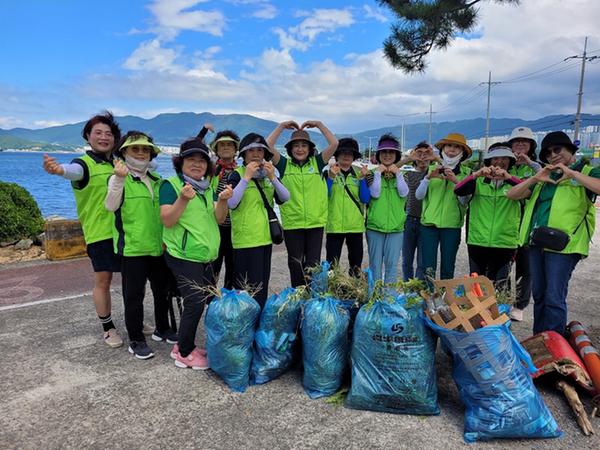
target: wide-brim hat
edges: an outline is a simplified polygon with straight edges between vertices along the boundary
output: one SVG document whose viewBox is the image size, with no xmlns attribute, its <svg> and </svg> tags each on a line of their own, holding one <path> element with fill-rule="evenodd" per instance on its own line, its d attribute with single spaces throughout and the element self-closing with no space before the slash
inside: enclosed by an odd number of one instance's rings
<svg viewBox="0 0 600 450">
<path fill-rule="evenodd" d="M 452 144 L 462 146 L 467 155 L 463 159 L 468 159 L 472 154 L 472 150 L 467 144 L 466 139 L 464 135 L 459 133 L 449 133 L 446 137 L 438 141 L 435 145 L 435 147 L 442 151 L 444 145 L 448 144 Z"/>
<path fill-rule="evenodd" d="M 304 130 L 297 130 L 292 133 L 290 140 L 284 145 L 289 154 L 291 151 L 292 146 L 295 141 L 304 141 L 308 143 L 311 152 L 313 152 L 316 146 L 310 139 L 309 133 Z"/>
<path fill-rule="evenodd" d="M 210 147 L 215 154 L 217 154 L 218 143 L 227 141 L 229 142 L 233 142 L 236 148 L 236 153 L 239 149 L 239 142 L 233 138 L 229 136 L 222 136 L 212 142 L 211 141 Z"/>
<path fill-rule="evenodd" d="M 359 150 L 359 144 L 355 139 L 351 138 L 342 138 L 338 140 L 338 145 L 333 155 L 337 159 L 340 153 L 344 152 L 348 152 L 352 153 L 354 160 L 358 159 L 362 156 Z"/>
<path fill-rule="evenodd" d="M 537 147 L 537 143 L 534 137 L 533 133 L 531 129 L 527 127 L 518 127 L 513 129 L 511 133 L 510 137 L 508 141 L 509 146 L 512 146 L 513 141 L 517 139 L 525 139 L 530 141 L 531 145 L 530 152 L 532 151 L 534 152 Z"/>
<path fill-rule="evenodd" d="M 541 162 L 547 163 L 547 149 L 551 146 L 561 145 L 567 148 L 573 154 L 577 153 L 578 148 L 571 140 L 567 134 L 561 131 L 554 131 L 547 134 L 543 139 L 541 143 L 540 158 Z"/>
<path fill-rule="evenodd" d="M 141 135 L 134 135 L 127 138 L 123 144 L 118 148 L 118 153 L 122 155 L 122 151 L 128 147 L 137 146 L 144 146 L 152 148 L 152 152 L 154 156 L 158 155 L 161 151 L 159 147 L 154 144 L 147 136 Z"/>
</svg>

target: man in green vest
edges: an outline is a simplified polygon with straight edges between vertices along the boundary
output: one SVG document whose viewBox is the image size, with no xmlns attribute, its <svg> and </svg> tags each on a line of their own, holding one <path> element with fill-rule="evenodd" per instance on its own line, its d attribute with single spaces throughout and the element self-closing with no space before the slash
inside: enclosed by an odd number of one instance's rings
<svg viewBox="0 0 600 450">
<path fill-rule="evenodd" d="M 594 168 L 582 161 L 575 163 L 575 155 L 577 148 L 563 131 L 556 131 L 546 135 L 541 143 L 540 160 L 547 164 L 543 169 L 510 190 L 506 195 L 510 198 L 516 200 L 528 198 L 520 230 L 520 244 L 530 246 L 530 268 L 532 276 L 532 291 L 534 302 L 534 334 L 549 330 L 564 334 L 567 321 L 567 302 L 568 284 L 572 273 L 579 260 L 588 255 L 589 245 L 595 229 L 595 198 L 600 192 L 600 169 Z"/>
<path fill-rule="evenodd" d="M 91 147 L 83 156 L 73 159 L 70 164 L 58 164 L 55 158 L 44 155 L 43 167 L 48 173 L 61 176 L 71 182 L 76 201 L 78 216 L 82 227 L 88 255 L 91 261 L 94 272 L 93 300 L 98 317 L 102 325 L 104 342 L 109 346 L 114 348 L 122 346 L 123 342 L 116 329 L 111 316 L 111 302 L 110 287 L 114 271 L 119 273 L 121 264 L 120 257 L 113 252 L 112 230 L 113 214 L 104 208 L 104 200 L 106 196 L 108 179 L 113 174 L 113 163 L 111 153 L 116 143 L 120 141 L 121 131 L 113 116 L 109 111 L 91 118 L 83 128 L 82 135 Z"/>
</svg>

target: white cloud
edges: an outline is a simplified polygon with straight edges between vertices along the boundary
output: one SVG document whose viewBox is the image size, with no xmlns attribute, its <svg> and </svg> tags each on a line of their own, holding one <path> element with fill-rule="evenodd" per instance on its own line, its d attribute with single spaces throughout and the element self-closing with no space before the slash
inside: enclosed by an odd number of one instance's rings
<svg viewBox="0 0 600 450">
<path fill-rule="evenodd" d="M 274 19 L 278 14 L 278 10 L 274 5 L 267 3 L 262 3 L 260 8 L 251 14 L 252 18 L 253 17 L 264 19 Z"/>
<path fill-rule="evenodd" d="M 365 4 L 364 6 L 363 4 L 363 10 L 366 18 L 374 19 L 375 20 L 382 23 L 386 23 L 388 20 L 386 16 L 385 16 L 380 8 L 374 8 L 369 5 Z"/>
<path fill-rule="evenodd" d="M 209 11 L 205 10 L 191 9 L 202 3 L 206 3 L 208 0 L 156 0 L 148 7 L 155 17 L 157 24 L 156 31 L 162 39 L 172 39 L 176 37 L 180 31 L 189 30 L 211 34 L 217 36 L 222 36 L 226 23 L 226 19 L 222 12 L 215 10 Z"/>
<path fill-rule="evenodd" d="M 281 49 L 294 49 L 306 51 L 315 40 L 319 34 L 335 32 L 337 29 L 351 26 L 355 21 L 349 9 L 315 9 L 311 11 L 296 11 L 296 17 L 306 17 L 298 25 L 291 27 L 286 31 L 279 27 L 273 30 L 279 39 Z"/>
<path fill-rule="evenodd" d="M 159 39 L 155 39 L 142 43 L 128 58 L 122 67 L 132 70 L 158 71 L 160 72 L 173 70 L 178 54 L 177 50 L 162 47 Z"/>
</svg>

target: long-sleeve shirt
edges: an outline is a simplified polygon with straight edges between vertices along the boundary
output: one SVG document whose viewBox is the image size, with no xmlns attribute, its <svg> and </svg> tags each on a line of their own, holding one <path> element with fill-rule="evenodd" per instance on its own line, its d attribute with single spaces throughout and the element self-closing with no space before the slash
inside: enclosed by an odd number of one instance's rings
<svg viewBox="0 0 600 450">
<path fill-rule="evenodd" d="M 235 209 L 241 201 L 248 184 L 248 181 L 240 176 L 238 172 L 232 172 L 232 173 L 228 181 L 233 187 L 233 195 L 228 201 L 228 207 L 231 209 Z M 272 182 L 275 191 L 276 201 L 280 204 L 286 202 L 290 197 L 290 193 L 280 181 L 277 177 Z"/>
<path fill-rule="evenodd" d="M 456 185 L 454 191 L 457 196 L 463 196 L 474 195 L 476 188 L 476 178 L 471 174 L 458 183 Z M 513 176 L 507 180 L 502 181 L 513 186 L 519 184 L 522 180 L 514 176 Z M 491 183 L 494 180 L 490 180 Z"/>
<path fill-rule="evenodd" d="M 107 195 L 105 201 L 105 208 L 110 211 L 116 211 L 121 206 L 123 198 L 123 190 L 126 177 L 120 177 L 113 175 L 109 178 Z M 146 185 L 152 197 L 155 195 L 147 173 L 143 174 L 135 172 L 135 176 L 139 177 L 142 182 Z"/>
<path fill-rule="evenodd" d="M 371 197 L 369 188 L 367 184 L 366 178 L 360 179 L 359 188 L 359 199 L 361 203 L 365 204 L 369 203 Z M 333 184 L 333 180 L 327 176 L 326 179 L 328 190 L 329 197 L 331 194 L 331 188 Z M 345 172 L 343 170 L 338 177 L 343 175 L 346 179 L 350 173 L 350 171 Z"/>
<path fill-rule="evenodd" d="M 375 198 L 379 198 L 381 191 L 381 173 L 377 169 L 374 173 L 373 180 L 369 188 L 371 197 Z M 397 191 L 400 197 L 406 197 L 409 191 L 408 186 L 401 172 L 396 173 L 396 185 Z"/>
</svg>

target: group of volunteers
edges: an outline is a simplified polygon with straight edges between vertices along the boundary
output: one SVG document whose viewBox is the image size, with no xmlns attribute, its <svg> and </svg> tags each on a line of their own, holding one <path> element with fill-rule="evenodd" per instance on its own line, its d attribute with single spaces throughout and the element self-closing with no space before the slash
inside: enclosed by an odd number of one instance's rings
<svg viewBox="0 0 600 450">
<path fill-rule="evenodd" d="M 282 121 L 267 138 L 252 132 L 241 138 L 232 130 L 216 131 L 207 123 L 196 137 L 183 142 L 173 160 L 174 176 L 162 180 L 153 161 L 160 152 L 150 136 L 139 131 L 122 132 L 109 112 L 91 117 L 81 133 L 92 149 L 68 164 L 59 164 L 51 157 L 44 155 L 44 170 L 71 180 L 87 249 L 95 274 L 93 299 L 107 345 L 115 348 L 123 344 L 111 317 L 110 286 L 113 272 L 121 272 L 126 326 L 129 338 L 129 352 L 144 360 L 154 355 L 144 336 L 174 345 L 171 355 L 178 367 L 208 368 L 206 352 L 196 345 L 196 331 L 205 306 L 211 299 L 224 263 L 224 288 L 250 289 L 256 301 L 263 307 L 268 294 L 273 243 L 285 242 L 291 287 L 298 287 L 310 281 L 310 269 L 319 265 L 324 237 L 327 262 L 339 262 L 345 241 L 350 275 L 359 276 L 363 266 L 363 237 L 366 233 L 369 266 L 375 279 L 395 284 L 401 254 L 403 280 L 435 278 L 440 252 L 440 279 L 453 278 L 464 218 L 470 270 L 491 278 L 499 289 L 507 289 L 511 263 L 516 262 L 517 301 L 510 315 L 519 321 L 532 294 L 534 301 L 534 332 L 553 330 L 564 333 L 567 317 L 566 301 L 569 278 L 578 261 L 586 256 L 595 226 L 595 197 L 600 191 L 600 170 L 574 158 L 577 148 L 563 131 L 545 135 L 538 154 L 532 131 L 524 126 L 514 129 L 508 142 L 493 144 L 485 154 L 482 167 L 473 172 L 465 163 L 473 154 L 462 134 L 451 133 L 434 146 L 422 141 L 408 154 L 402 154 L 398 140 L 391 134 L 380 136 L 375 154 L 375 169 L 362 164 L 358 141 L 349 137 L 338 139 L 321 121 Z M 173 330 L 169 320 L 170 293 L 176 288 L 184 301 L 178 333 Z M 144 324 L 143 299 L 147 280 L 153 293 L 155 329 Z M 320 153 L 306 129 L 319 129 L 328 144 Z M 287 155 L 280 154 L 275 145 L 285 129 L 291 131 L 291 137 L 284 145 Z M 215 134 L 210 143 L 204 142 L 209 130 Z M 278 204 L 281 224 L 273 208 Z"/>
</svg>

